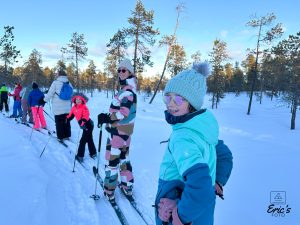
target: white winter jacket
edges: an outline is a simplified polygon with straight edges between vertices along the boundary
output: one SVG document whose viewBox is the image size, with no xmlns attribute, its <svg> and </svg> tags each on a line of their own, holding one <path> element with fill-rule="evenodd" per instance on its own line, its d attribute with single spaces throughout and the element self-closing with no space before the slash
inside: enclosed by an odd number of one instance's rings
<svg viewBox="0 0 300 225">
<path fill-rule="evenodd" d="M 61 100 L 58 95 L 60 92 L 64 82 L 68 82 L 68 78 L 65 76 L 58 76 L 58 78 L 52 82 L 52 83 L 49 90 L 44 99 L 44 101 L 49 102 L 47 101 L 52 100 L 52 110 L 54 115 L 58 115 L 65 114 L 69 113 L 71 109 L 71 100 Z M 71 84 L 70 82 L 70 86 L 72 86 Z"/>
</svg>

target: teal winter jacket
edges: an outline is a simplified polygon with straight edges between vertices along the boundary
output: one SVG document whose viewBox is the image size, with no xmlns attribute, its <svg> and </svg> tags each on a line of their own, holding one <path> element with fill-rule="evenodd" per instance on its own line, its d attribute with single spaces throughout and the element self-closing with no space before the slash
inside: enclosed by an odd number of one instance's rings
<svg viewBox="0 0 300 225">
<path fill-rule="evenodd" d="M 170 137 L 160 168 L 159 181 L 157 194 L 155 202 L 157 206 L 161 198 L 167 198 L 177 200 L 178 214 L 183 224 L 192 222 L 193 225 L 212 225 L 215 203 L 215 188 L 214 188 L 216 177 L 216 150 L 215 146 L 218 144 L 219 126 L 213 114 L 208 109 L 204 112 L 197 115 L 183 123 L 178 123 L 172 126 L 173 131 Z M 158 218 L 156 210 L 156 224 L 161 225 L 162 221 Z"/>
</svg>

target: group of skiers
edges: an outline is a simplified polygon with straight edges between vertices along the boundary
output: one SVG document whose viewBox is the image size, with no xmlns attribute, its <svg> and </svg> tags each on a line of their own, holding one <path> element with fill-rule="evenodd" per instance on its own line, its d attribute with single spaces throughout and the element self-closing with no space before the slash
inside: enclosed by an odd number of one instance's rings
<svg viewBox="0 0 300 225">
<path fill-rule="evenodd" d="M 209 74 L 208 64 L 195 62 L 192 68 L 182 71 L 167 82 L 164 92 L 164 102 L 166 106 L 165 116 L 166 122 L 172 126 L 172 132 L 169 138 L 160 169 L 157 193 L 155 200 L 156 225 L 166 224 L 181 225 L 187 224 L 200 225 L 212 225 L 215 205 L 216 194 L 222 198 L 223 194 L 223 188 L 230 176 L 233 164 L 231 152 L 222 140 L 218 140 L 219 132 L 218 124 L 213 114 L 207 109 L 203 109 L 203 103 L 206 92 L 206 79 Z M 113 206 L 115 203 L 115 191 L 118 186 L 126 196 L 132 197 L 134 178 L 129 157 L 131 138 L 134 128 L 134 120 L 136 116 L 137 99 L 136 90 L 137 81 L 131 61 L 125 58 L 118 66 L 119 83 L 120 89 L 113 99 L 107 113 L 99 113 L 98 118 L 98 126 L 105 124 L 106 130 L 109 134 L 105 155 L 106 160 L 104 186 L 104 194 Z M 70 97 L 68 91 L 73 89 L 64 70 L 60 70 L 45 96 L 39 89 L 37 84 L 33 83 L 27 98 L 27 103 L 31 108 L 32 115 L 29 119 L 34 121 L 34 128 L 47 127 L 43 114 L 43 105 L 48 101 L 52 100 L 52 110 L 55 117 L 56 132 L 58 140 L 68 139 L 71 135 L 70 121 L 75 117 L 83 132 L 75 159 L 82 163 L 84 157 L 85 145 L 88 144 L 89 153 L 92 158 L 97 158 L 96 149 L 93 140 L 93 132 L 94 124 L 90 117 L 90 113 L 86 104 L 88 100 L 85 95 L 77 93 Z M 6 95 L 15 97 L 13 117 L 22 115 L 20 108 L 21 102 L 20 92 L 22 87 L 17 83 L 13 94 L 8 93 L 5 84 L 1 87 L 1 111 L 4 105 L 8 112 L 7 97 L 2 97 Z M 61 91 L 66 88 L 65 98 Z M 23 114 L 28 111 L 23 107 Z M 68 83 L 68 88 L 64 86 Z"/>
<path fill-rule="evenodd" d="M 21 118 L 22 123 L 27 123 L 27 115 L 29 115 L 29 123 L 34 123 L 34 129 L 38 129 L 41 127 L 46 129 L 46 121 L 43 114 L 43 103 L 40 103 L 44 96 L 44 93 L 39 89 L 37 83 L 33 82 L 31 86 L 23 88 L 20 83 L 16 83 L 13 93 L 8 92 L 6 85 L 2 84 L 0 91 L 1 95 L 1 102 L 0 111 L 2 112 L 3 108 L 3 104 L 5 106 L 5 110 L 8 114 L 9 110 L 8 101 L 8 96 L 12 96 L 14 100 L 13 107 L 13 113 L 8 117 L 13 118 Z"/>
</svg>

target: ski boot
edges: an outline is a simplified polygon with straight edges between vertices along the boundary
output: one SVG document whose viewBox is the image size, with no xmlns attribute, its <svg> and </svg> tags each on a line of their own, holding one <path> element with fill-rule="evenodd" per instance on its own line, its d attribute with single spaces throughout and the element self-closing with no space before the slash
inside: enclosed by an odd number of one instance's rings
<svg viewBox="0 0 300 225">
<path fill-rule="evenodd" d="M 113 194 L 109 194 L 105 192 L 104 191 L 104 195 L 106 198 L 110 203 L 113 207 L 117 205 L 115 200 L 115 196 L 113 192 Z"/>
</svg>

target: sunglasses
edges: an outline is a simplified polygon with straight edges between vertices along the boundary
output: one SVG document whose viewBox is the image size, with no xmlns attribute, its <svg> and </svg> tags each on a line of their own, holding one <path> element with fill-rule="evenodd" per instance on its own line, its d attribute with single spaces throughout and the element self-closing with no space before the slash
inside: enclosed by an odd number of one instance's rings
<svg viewBox="0 0 300 225">
<path fill-rule="evenodd" d="M 163 98 L 164 102 L 166 105 L 170 104 L 171 100 L 175 101 L 174 102 L 177 106 L 181 106 L 183 103 L 183 102 L 187 101 L 181 96 L 177 95 L 165 95 Z"/>
<path fill-rule="evenodd" d="M 117 72 L 119 73 L 123 72 L 121 73 L 126 73 L 127 70 L 125 69 L 118 69 Z"/>
</svg>

